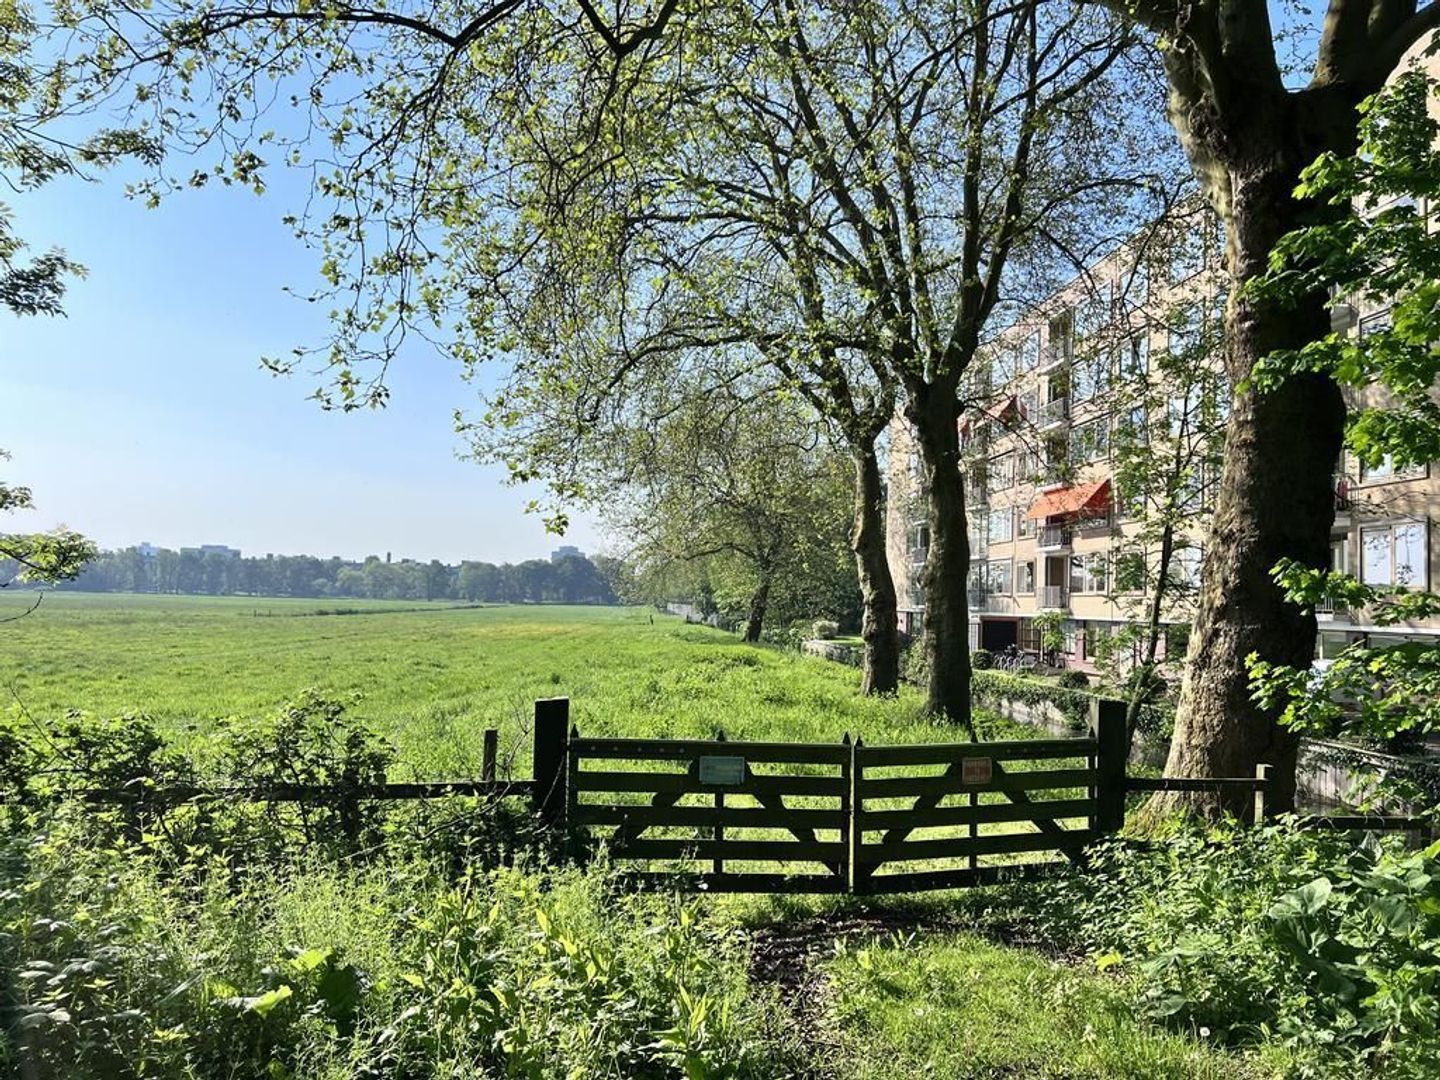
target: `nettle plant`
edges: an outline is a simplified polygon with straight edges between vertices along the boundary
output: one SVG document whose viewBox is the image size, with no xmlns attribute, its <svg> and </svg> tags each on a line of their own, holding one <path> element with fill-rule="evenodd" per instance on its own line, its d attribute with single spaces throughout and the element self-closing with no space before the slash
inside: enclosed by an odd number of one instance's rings
<svg viewBox="0 0 1440 1080">
<path fill-rule="evenodd" d="M 1371 309 L 1389 308 L 1389 323 L 1354 336 L 1337 331 L 1298 350 L 1276 352 L 1257 365 L 1251 381 L 1263 392 L 1287 379 L 1321 373 L 1333 379 L 1364 405 L 1352 409 L 1345 444 L 1364 465 L 1403 468 L 1440 460 L 1440 404 L 1432 394 L 1440 368 L 1440 243 L 1419 207 L 1440 197 L 1440 85 L 1415 64 L 1362 104 L 1359 151 L 1351 158 L 1324 154 L 1303 172 L 1297 194 L 1348 210 L 1334 220 L 1288 233 L 1272 252 L 1269 272 L 1251 286 L 1261 296 L 1295 300 L 1323 289 Z M 1389 743 L 1414 740 L 1440 727 L 1440 644 L 1408 642 L 1375 646 L 1362 642 L 1350 645 L 1322 671 L 1275 665 L 1250 657 L 1253 695 L 1261 704 L 1279 710 L 1283 723 L 1303 732 L 1356 735 Z M 1363 583 L 1348 575 L 1284 561 L 1272 572 L 1293 603 L 1313 608 L 1325 599 L 1350 610 L 1364 610 L 1370 624 L 1395 627 L 1440 613 L 1440 595 L 1403 581 L 1391 584 Z M 1408 782 L 1406 795 L 1424 795 Z"/>
</svg>

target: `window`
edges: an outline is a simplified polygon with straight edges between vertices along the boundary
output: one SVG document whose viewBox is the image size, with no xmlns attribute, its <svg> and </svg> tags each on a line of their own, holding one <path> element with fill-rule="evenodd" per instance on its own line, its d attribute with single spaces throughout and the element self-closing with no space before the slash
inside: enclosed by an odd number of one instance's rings
<svg viewBox="0 0 1440 1080">
<path fill-rule="evenodd" d="M 1172 556 L 1170 571 L 1168 576 L 1170 584 L 1182 588 L 1194 589 L 1199 587 L 1201 579 L 1202 551 L 1197 547 L 1188 547 L 1176 550 Z"/>
<path fill-rule="evenodd" d="M 1110 304 L 1107 286 L 1102 283 L 1096 285 L 1078 308 L 1076 318 L 1076 333 L 1082 337 L 1096 334 L 1108 321 Z"/>
<path fill-rule="evenodd" d="M 914 561 L 923 561 L 927 555 L 930 542 L 930 532 L 928 524 L 917 524 L 911 528 L 911 550 Z"/>
<path fill-rule="evenodd" d="M 1145 571 L 1146 563 L 1144 554 L 1137 552 L 1117 554 L 1115 564 L 1115 585 L 1117 590 L 1126 593 L 1143 593 L 1145 589 Z"/>
<path fill-rule="evenodd" d="M 1018 366 L 1020 372 L 1027 372 L 1035 370 L 1039 363 L 1040 346 L 1038 333 L 1032 333 L 1021 342 L 1018 351 Z"/>
<path fill-rule="evenodd" d="M 1016 533 L 1017 538 L 1028 538 L 1035 534 L 1036 521 L 1029 517 L 1026 507 L 1019 507 L 1016 511 L 1017 518 Z"/>
<path fill-rule="evenodd" d="M 1016 563 L 1016 575 L 1015 590 L 1017 594 L 1033 594 L 1035 590 L 1035 563 L 1030 561 Z"/>
<path fill-rule="evenodd" d="M 988 593 L 994 595 L 1009 595 L 1011 591 L 1011 574 L 1012 564 L 1008 559 L 1001 561 L 992 561 L 986 564 L 985 585 Z"/>
<path fill-rule="evenodd" d="M 1080 465 L 1103 458 L 1109 453 L 1109 439 L 1108 420 L 1103 418 L 1076 427 L 1073 431 L 1070 449 L 1071 464 Z"/>
<path fill-rule="evenodd" d="M 1032 421 L 1039 420 L 1039 393 L 1038 388 L 1032 386 L 1017 396 L 1017 408 L 1022 418 Z"/>
<path fill-rule="evenodd" d="M 1096 552 L 1084 555 L 1072 555 L 1070 561 L 1070 590 L 1076 593 L 1105 593 L 1107 586 L 1107 557 L 1105 553 Z"/>
<path fill-rule="evenodd" d="M 1047 361 L 1058 362 L 1069 359 L 1072 355 L 1074 322 L 1073 312 L 1067 309 L 1048 321 L 1048 350 Z"/>
<path fill-rule="evenodd" d="M 1167 624 L 1164 629 L 1165 655 L 1167 659 L 1183 659 L 1187 650 L 1191 632 L 1190 624 Z"/>
<path fill-rule="evenodd" d="M 1200 510 L 1205 504 L 1206 493 L 1204 471 L 1199 465 L 1186 472 L 1181 479 L 1178 492 L 1179 507 L 1182 511 L 1193 512 Z"/>
<path fill-rule="evenodd" d="M 1011 542 L 1012 536 L 1013 514 L 1011 509 L 1007 509 L 991 511 L 988 518 L 988 540 L 993 543 Z"/>
<path fill-rule="evenodd" d="M 1122 439 L 1137 443 L 1143 443 L 1146 439 L 1146 408 L 1143 404 L 1134 407 L 1117 417 L 1115 435 L 1117 441 Z"/>
<path fill-rule="evenodd" d="M 1148 334 L 1142 333 L 1132 337 L 1120 346 L 1117 361 L 1117 373 L 1120 378 L 1137 378 L 1144 375 L 1148 369 Z"/>
<path fill-rule="evenodd" d="M 1075 361 L 1073 369 L 1072 393 L 1076 402 L 1088 400 L 1106 391 L 1110 384 L 1110 350 L 1100 350 L 1095 353 Z"/>
<path fill-rule="evenodd" d="M 1338 573 L 1346 573 L 1348 561 L 1348 537 L 1331 540 L 1331 571 Z"/>
<path fill-rule="evenodd" d="M 1359 464 L 1360 481 L 1363 483 L 1382 482 L 1394 479 L 1412 478 L 1425 475 L 1426 467 L 1413 465 L 1397 466 L 1392 455 L 1386 453 L 1376 465 L 1370 465 L 1362 460 Z"/>
<path fill-rule="evenodd" d="M 1203 337 L 1203 310 L 1201 304 L 1192 302 L 1184 305 L 1174 313 L 1174 320 L 1168 329 L 1168 351 L 1174 356 L 1196 348 L 1200 345 Z"/>
<path fill-rule="evenodd" d="M 1015 455 L 1011 453 L 1006 453 L 991 459 L 988 475 L 987 489 L 992 492 L 1007 490 L 1015 484 Z"/>
<path fill-rule="evenodd" d="M 1170 279 L 1174 284 L 1188 279 L 1204 268 L 1206 235 L 1202 229 L 1185 229 L 1175 238 L 1170 268 Z"/>
<path fill-rule="evenodd" d="M 1364 583 L 1372 585 L 1395 585 L 1424 589 L 1428 582 L 1427 525 L 1418 521 L 1392 525 L 1362 528 L 1360 536 L 1361 550 L 1361 576 Z"/>
</svg>

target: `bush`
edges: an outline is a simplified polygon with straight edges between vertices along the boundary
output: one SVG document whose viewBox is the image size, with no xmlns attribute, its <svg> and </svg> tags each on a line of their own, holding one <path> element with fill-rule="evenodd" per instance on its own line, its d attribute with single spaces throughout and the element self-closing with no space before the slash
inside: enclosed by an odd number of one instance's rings
<svg viewBox="0 0 1440 1080">
<path fill-rule="evenodd" d="M 1040 911 L 1041 933 L 1056 945 L 1088 950 L 1101 966 L 1125 974 L 1138 1008 L 1154 1019 L 1234 1044 L 1277 1038 L 1312 1063 L 1313 1075 L 1381 1075 L 1400 1078 L 1430 1076 L 1440 1047 L 1432 996 L 1440 990 L 1440 967 L 1433 958 L 1440 931 L 1440 845 L 1414 852 L 1397 836 L 1355 842 L 1353 836 L 1305 831 L 1285 822 L 1263 828 L 1185 829 L 1147 846 L 1112 839 L 1090 848 L 1090 870 L 1035 889 L 1031 898 Z"/>
<path fill-rule="evenodd" d="M 141 849 L 85 849 L 82 837 L 61 825 L 44 842 L 28 844 L 28 887 L 0 893 L 0 964 L 19 975 L 6 997 L 14 1038 L 0 1048 L 0 1070 L 42 1080 L 125 1080 L 136 1078 L 406 1077 L 421 1080 L 467 1076 L 655 1078 L 793 1076 L 783 1051 L 762 1034 L 773 1027 L 768 1004 L 748 989 L 744 954 L 733 937 L 690 902 L 618 893 L 607 872 L 496 870 L 450 880 L 423 864 L 395 863 L 367 868 L 283 869 L 238 891 L 212 875 L 175 882 Z"/>
<path fill-rule="evenodd" d="M 970 655 L 972 670 L 987 670 L 993 667 L 993 655 L 989 650 L 982 648 L 976 648 L 971 650 Z"/>
<path fill-rule="evenodd" d="M 901 677 L 906 682 L 922 688 L 929 684 L 929 670 L 923 640 L 916 640 L 904 650 L 901 660 Z"/>
<path fill-rule="evenodd" d="M 1084 671 L 1067 668 L 1059 673 L 1056 679 L 1057 686 L 1067 689 L 1084 689 L 1088 687 L 1090 681 L 1088 675 Z"/>
<path fill-rule="evenodd" d="M 838 623 L 832 620 L 821 619 L 813 622 L 812 633 L 815 638 L 822 640 L 830 640 L 836 637 L 839 631 Z"/>
</svg>

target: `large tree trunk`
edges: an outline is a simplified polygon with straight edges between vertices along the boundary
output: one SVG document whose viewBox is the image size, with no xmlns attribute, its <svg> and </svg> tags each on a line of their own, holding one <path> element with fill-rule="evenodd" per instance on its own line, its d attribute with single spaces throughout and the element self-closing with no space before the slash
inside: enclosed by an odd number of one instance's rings
<svg viewBox="0 0 1440 1080">
<path fill-rule="evenodd" d="M 958 429 L 958 406 L 953 391 L 926 393 L 921 401 L 913 390 L 906 414 L 914 426 L 929 495 L 928 512 L 930 543 L 922 576 L 925 603 L 924 622 L 924 646 L 929 675 L 926 710 L 963 724 L 973 732 L 971 709 L 971 669 L 969 643 L 968 583 L 970 555 Z"/>
<path fill-rule="evenodd" d="M 768 606 L 768 600 L 772 582 L 771 572 L 767 570 L 762 572 L 761 579 L 751 599 L 744 641 L 750 643 L 759 642 Z"/>
<path fill-rule="evenodd" d="M 1275 766 L 1270 804 L 1281 809 L 1293 806 L 1297 739 L 1250 698 L 1248 656 L 1304 668 L 1314 659 L 1316 618 L 1286 601 L 1269 572 L 1283 556 L 1320 569 L 1328 565 L 1329 536 L 1334 511 L 1331 478 L 1342 444 L 1345 410 L 1338 386 L 1326 376 L 1303 376 L 1262 397 L 1247 389 L 1234 394 L 1226 436 L 1223 471 L 1204 559 L 1201 593 L 1188 654 L 1166 775 L 1249 777 L 1260 762 Z M 1291 197 L 1301 169 L 1323 149 L 1349 151 L 1355 137 L 1354 95 L 1330 92 L 1287 97 L 1258 91 L 1247 99 L 1245 113 L 1222 125 L 1193 115 L 1178 125 L 1227 230 L 1231 283 L 1225 359 L 1232 380 L 1239 383 L 1258 360 L 1274 350 L 1300 347 L 1329 331 L 1325 297 L 1315 294 L 1293 309 L 1259 303 L 1241 294 L 1241 287 L 1264 269 L 1270 250 L 1282 234 L 1324 213 Z M 1223 812 L 1244 814 L 1249 801 L 1243 791 L 1224 794 L 1176 794 L 1160 797 L 1160 808 L 1182 808 L 1213 816 Z"/>
<path fill-rule="evenodd" d="M 855 555 L 863 601 L 862 628 L 864 655 L 862 690 L 864 694 L 891 694 L 898 689 L 900 657 L 897 620 L 897 596 L 887 557 L 884 518 L 884 489 L 873 441 L 867 446 L 856 446 L 852 452 L 856 470 L 855 516 L 851 537 L 852 549 Z"/>
</svg>

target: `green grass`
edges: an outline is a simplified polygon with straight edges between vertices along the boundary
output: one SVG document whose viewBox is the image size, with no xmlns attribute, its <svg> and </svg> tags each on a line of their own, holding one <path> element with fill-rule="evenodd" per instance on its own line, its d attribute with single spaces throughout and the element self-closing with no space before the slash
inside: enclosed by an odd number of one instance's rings
<svg viewBox="0 0 1440 1080">
<path fill-rule="evenodd" d="M 306 687 L 363 695 L 354 713 L 397 744 L 402 761 L 429 776 L 471 774 L 478 766 L 483 728 L 499 727 L 502 746 L 528 760 L 524 731 L 536 697 L 568 696 L 582 733 L 642 736 L 713 736 L 838 741 L 846 731 L 875 743 L 954 737 L 954 730 L 919 722 L 920 696 L 909 689 L 892 701 L 863 700 L 856 694 L 860 673 L 843 665 L 740 644 L 734 636 L 641 609 L 525 606 L 472 609 L 385 602 L 169 597 L 57 593 L 31 616 L 0 627 L 0 694 L 16 697 L 36 716 L 53 716 L 71 707 L 105 715 L 142 711 L 175 735 L 206 732 L 220 716 L 265 713 Z M 24 598 L 0 596 L 0 618 Z M 339 607 L 363 610 L 365 615 L 315 614 Z"/>
<path fill-rule="evenodd" d="M 887 1080 L 892 1077 L 980 1078 L 1021 1076 L 1034 1080 L 1161 1080 L 1222 1080 L 1283 1075 L 1283 1061 L 1242 1058 L 1207 1045 L 1203 1040 L 1163 1031 L 1135 1019 L 1116 980 L 1086 969 L 1057 964 L 1030 950 L 1002 947 L 964 933 L 918 942 L 899 941 L 848 951 L 829 965 L 832 1000 L 830 1021 L 837 1030 L 839 1074 L 854 1080 Z"/>
<path fill-rule="evenodd" d="M 889 701 L 860 698 L 855 668 L 739 643 L 733 636 L 638 609 L 538 607 L 459 608 L 398 603 L 144 597 L 61 593 L 23 620 L 0 626 L 0 687 L 39 720 L 72 708 L 108 715 L 142 711 L 182 742 L 202 738 L 221 716 L 265 713 L 306 687 L 363 695 L 354 713 L 391 739 L 414 772 L 432 776 L 476 774 L 483 728 L 500 727 L 503 746 L 517 750 L 517 774 L 528 774 L 526 727 L 535 697 L 571 697 L 573 717 L 585 734 L 687 736 L 836 741 L 847 731 L 872 743 L 957 740 L 960 731 L 921 719 L 921 696 L 908 688 Z M 854 951 L 829 965 L 831 1019 L 844 1033 L 842 1058 L 828 1075 L 857 1080 L 886 1076 L 993 1077 L 1259 1076 L 1256 1066 L 1129 1018 L 1117 980 L 1048 961 L 1043 956 L 948 932 L 917 944 Z M 364 939 L 351 941 L 333 922 L 340 905 L 302 903 L 326 874 L 301 873 L 270 896 L 240 905 L 210 927 L 240 967 L 254 966 L 285 946 L 337 946 L 379 971 L 394 911 L 379 902 Z M 707 919 L 732 928 L 842 913 L 854 903 L 843 899 L 734 897 L 702 900 Z M 252 958 L 239 931 L 251 920 L 278 926 Z M 157 916 L 156 927 L 175 929 L 194 920 Z M 0 618 L 24 598 L 0 596 Z M 943 908 L 955 901 L 929 896 L 922 906 Z"/>
</svg>

